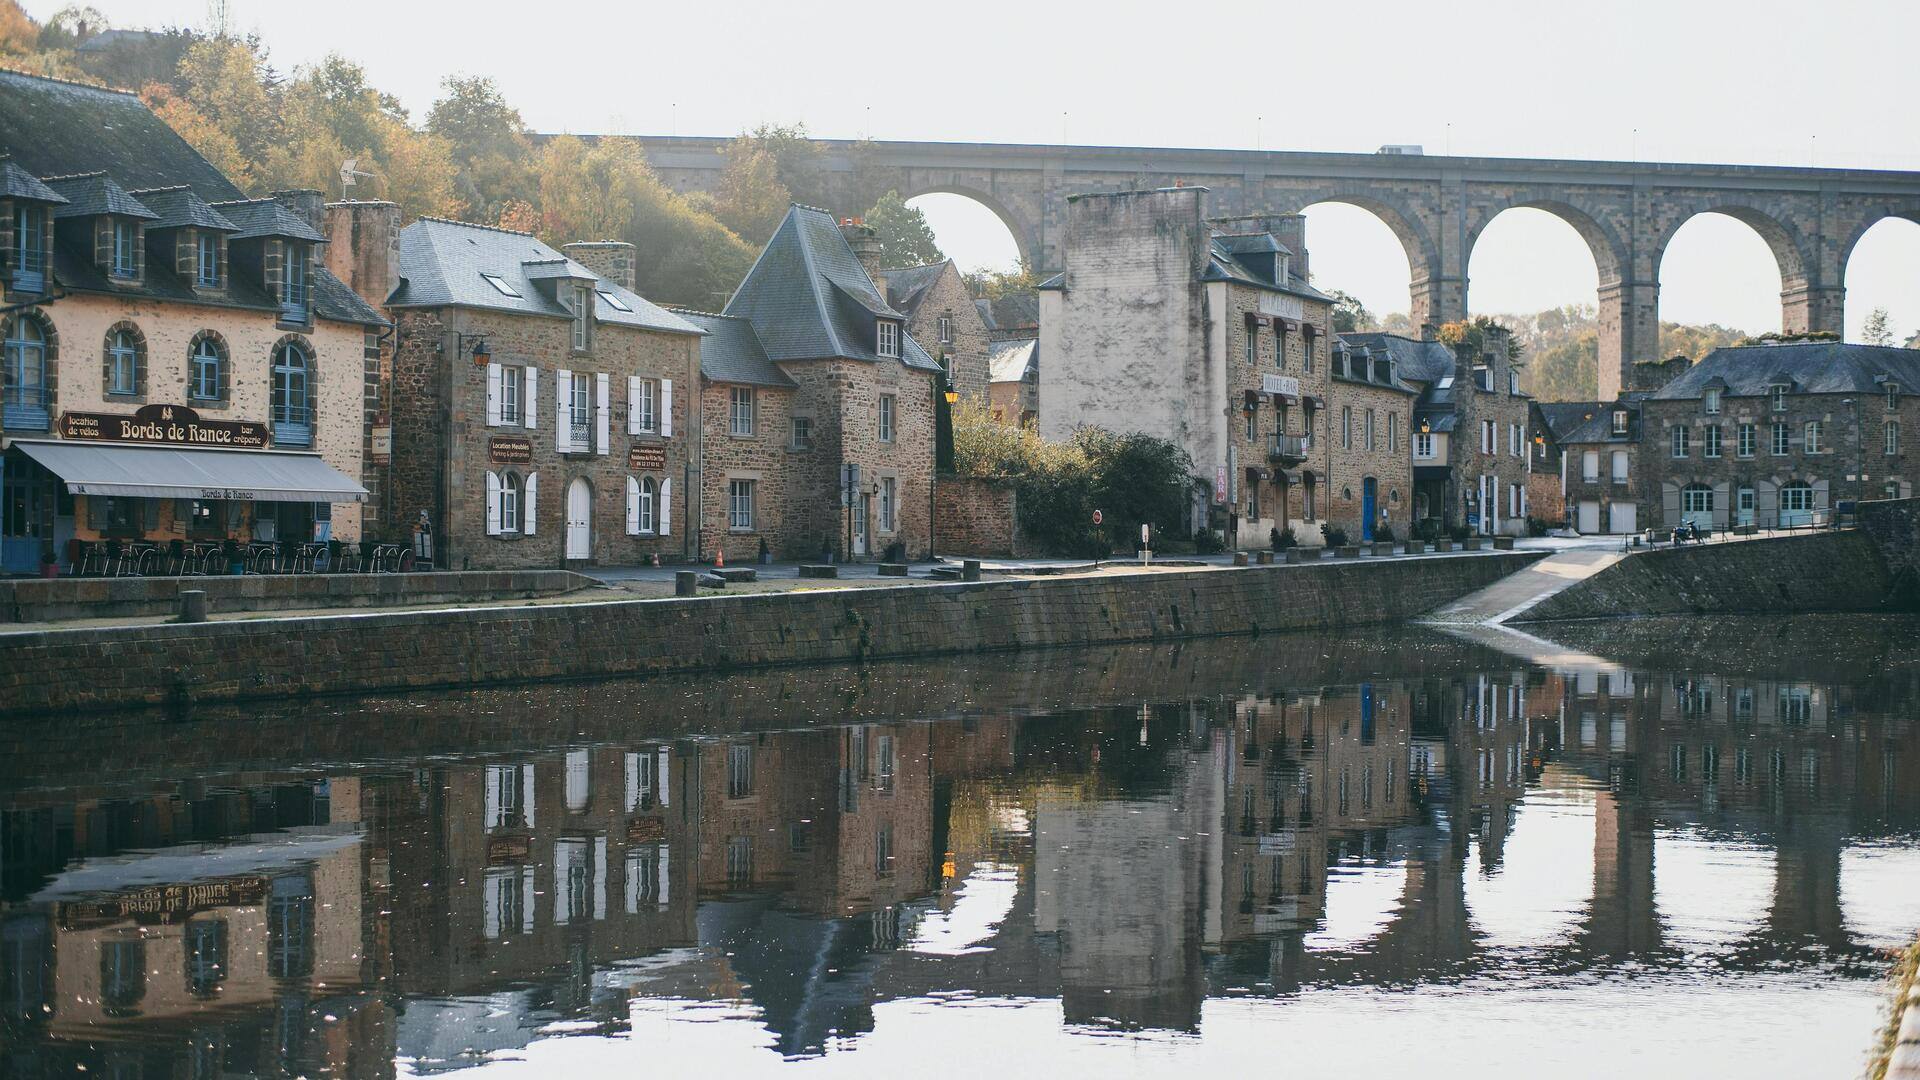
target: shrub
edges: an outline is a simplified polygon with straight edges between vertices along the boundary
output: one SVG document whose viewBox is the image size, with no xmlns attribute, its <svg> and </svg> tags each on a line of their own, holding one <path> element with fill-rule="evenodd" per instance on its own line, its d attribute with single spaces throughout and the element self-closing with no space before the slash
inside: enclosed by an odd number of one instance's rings
<svg viewBox="0 0 1920 1080">
<path fill-rule="evenodd" d="M 1343 528 L 1323 523 L 1321 529 L 1325 544 L 1330 547 L 1343 547 L 1348 545 L 1348 536 Z"/>
<path fill-rule="evenodd" d="M 1283 530 L 1276 529 L 1271 532 L 1271 539 L 1272 549 L 1276 551 L 1284 551 L 1298 546 L 1298 540 L 1293 528 L 1289 526 Z"/>
<path fill-rule="evenodd" d="M 1383 522 L 1374 529 L 1374 541 L 1382 543 L 1394 543 L 1397 538 L 1393 529 L 1390 524 Z"/>
<path fill-rule="evenodd" d="M 1546 520 L 1529 515 L 1526 521 L 1527 533 L 1530 537 L 1544 537 L 1548 534 L 1549 526 Z"/>
<path fill-rule="evenodd" d="M 1469 529 L 1463 524 L 1455 524 L 1449 528 L 1448 533 L 1451 540 L 1457 543 L 1466 540 L 1471 533 Z"/>
<path fill-rule="evenodd" d="M 1193 545 L 1195 553 L 1203 555 L 1220 553 L 1225 547 L 1224 540 L 1211 529 L 1203 529 L 1195 534 Z"/>
<path fill-rule="evenodd" d="M 1435 519 L 1427 518 L 1413 524 L 1410 533 L 1413 539 L 1425 542 L 1432 542 L 1440 538 L 1442 529 L 1439 522 Z"/>
</svg>

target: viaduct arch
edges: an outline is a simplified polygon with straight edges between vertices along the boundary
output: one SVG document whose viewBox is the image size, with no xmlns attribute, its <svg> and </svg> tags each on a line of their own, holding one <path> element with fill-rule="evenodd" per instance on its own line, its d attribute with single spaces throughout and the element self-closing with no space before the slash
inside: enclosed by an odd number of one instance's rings
<svg viewBox="0 0 1920 1080">
<path fill-rule="evenodd" d="M 1604 398 L 1624 387 L 1633 361 L 1658 359 L 1659 267 L 1667 244 L 1686 221 L 1700 213 L 1728 214 L 1752 227 L 1773 251 L 1781 276 L 1781 330 L 1843 332 L 1846 259 L 1867 229 L 1888 216 L 1920 221 L 1920 172 L 1659 163 L 1124 147 L 822 140 L 826 169 L 836 180 L 838 213 L 859 212 L 865 195 L 896 188 L 905 199 L 936 192 L 960 193 L 989 207 L 1010 229 L 1024 258 L 1037 269 L 1059 270 L 1058 242 L 1069 194 L 1182 184 L 1208 186 L 1216 215 L 1290 211 L 1328 200 L 1363 207 L 1386 223 L 1403 245 L 1412 275 L 1410 311 L 1416 323 L 1454 320 L 1468 314 L 1468 268 L 1473 245 L 1493 218 L 1510 207 L 1534 207 L 1560 216 L 1586 241 L 1598 271 L 1601 332 L 1599 390 Z M 725 138 L 640 136 L 649 160 L 665 181 L 681 191 L 710 190 L 719 180 Z"/>
</svg>

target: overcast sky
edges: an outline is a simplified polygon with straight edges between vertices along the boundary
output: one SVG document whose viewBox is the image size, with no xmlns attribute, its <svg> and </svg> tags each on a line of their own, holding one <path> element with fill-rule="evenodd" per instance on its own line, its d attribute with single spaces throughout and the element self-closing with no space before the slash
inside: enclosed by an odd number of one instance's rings
<svg viewBox="0 0 1920 1080">
<path fill-rule="evenodd" d="M 1616 0 L 1579 6 L 1526 0 L 1376 0 L 1369 4 L 960 2 L 936 5 L 717 2 L 527 4 L 374 0 L 230 0 L 236 28 L 258 32 L 283 70 L 337 51 L 366 66 L 374 84 L 398 95 L 420 119 L 446 74 L 488 74 L 538 130 L 728 135 L 764 121 L 801 122 L 822 137 L 1224 147 L 1370 152 L 1383 143 L 1418 143 L 1437 153 L 1920 169 L 1913 42 L 1920 37 L 1920 4 L 1882 0 Z M 1703 214 L 1678 234 L 1662 268 L 1662 317 L 1760 330 L 1779 328 L 1778 275 L 1759 237 L 1729 218 Z M 1595 299 L 1593 261 L 1571 229 L 1541 211 L 1511 210 L 1486 230 L 1469 269 L 1473 310 L 1525 312 Z M 1351 290 L 1379 312 L 1406 309 L 1406 260 L 1386 229 L 1361 210 L 1326 205 L 1311 210 L 1309 236 L 1317 284 Z M 1901 337 L 1920 328 L 1920 224 L 1883 222 L 1857 248 L 1847 279 L 1850 334 L 1873 306 L 1889 307 Z M 1013 243 L 989 212 L 955 196 L 922 199 L 946 251 L 967 266 L 1011 262 Z M 207 0 L 91 0 L 116 26 L 206 24 Z M 66 0 L 25 0 L 30 13 L 44 20 Z"/>
</svg>

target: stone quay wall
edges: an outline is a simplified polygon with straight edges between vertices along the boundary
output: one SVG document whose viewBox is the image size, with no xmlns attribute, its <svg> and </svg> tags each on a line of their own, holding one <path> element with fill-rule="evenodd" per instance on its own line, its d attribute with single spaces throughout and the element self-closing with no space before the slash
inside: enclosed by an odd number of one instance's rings
<svg viewBox="0 0 1920 1080">
<path fill-rule="evenodd" d="M 1893 578 L 1877 544 L 1866 530 L 1849 530 L 1650 550 L 1632 555 L 1540 602 L 1513 621 L 1524 622 L 1639 616 L 1751 613 L 1776 615 L 1813 612 L 1875 612 L 1909 610 L 1896 598 Z"/>
<path fill-rule="evenodd" d="M 1230 568 L 1084 578 L 1057 578 L 525 607 L 271 619 L 100 630 L 82 629 L 0 635 L 0 716 L 360 692 L 806 664 L 1339 628 L 1405 621 L 1512 573 L 1542 556 L 1534 551 L 1465 556 Z"/>
<path fill-rule="evenodd" d="M 974 477 L 942 476 L 936 482 L 936 523 L 935 546 L 942 555 L 992 558 L 1025 557 L 1036 554 L 1019 530 L 1017 492 L 1012 484 Z"/>
<path fill-rule="evenodd" d="M 319 608 L 379 607 L 545 597 L 593 586 L 593 580 L 564 570 L 523 570 L 392 574 L 337 574 L 185 577 L 68 578 L 0 580 L 0 623 L 27 623 L 92 618 L 136 618 L 174 614 L 179 608 L 181 591 L 203 590 L 211 613 Z"/>
</svg>

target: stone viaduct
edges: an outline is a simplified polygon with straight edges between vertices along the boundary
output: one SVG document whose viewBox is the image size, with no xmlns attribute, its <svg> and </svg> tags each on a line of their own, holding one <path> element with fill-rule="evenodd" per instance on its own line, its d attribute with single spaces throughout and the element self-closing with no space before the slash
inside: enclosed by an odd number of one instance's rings
<svg viewBox="0 0 1920 1080">
<path fill-rule="evenodd" d="M 1468 265 L 1475 241 L 1498 214 L 1513 207 L 1539 208 L 1562 218 L 1586 241 L 1599 274 L 1600 394 L 1611 398 L 1633 361 L 1658 359 L 1658 280 L 1662 255 L 1677 230 L 1697 213 L 1722 213 L 1748 224 L 1771 248 L 1781 278 L 1782 331 L 1843 331 L 1845 263 L 1862 234 L 1884 217 L 1920 221 L 1920 173 L 1837 169 L 1403 155 L 931 142 L 823 141 L 825 162 L 841 213 L 859 213 L 876 194 L 893 188 L 906 198 L 942 192 L 964 195 L 988 207 L 1008 226 L 1030 266 L 1056 271 L 1067 197 L 1077 193 L 1184 184 L 1209 187 L 1217 214 L 1298 211 L 1322 201 L 1351 204 L 1372 212 L 1396 234 L 1405 250 L 1411 273 L 1410 313 L 1415 324 L 1453 320 L 1468 313 Z M 649 159 L 666 181 L 681 191 L 711 190 L 721 174 L 723 138 L 640 137 Z"/>
</svg>

